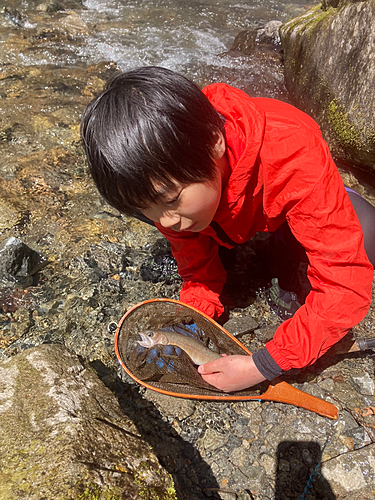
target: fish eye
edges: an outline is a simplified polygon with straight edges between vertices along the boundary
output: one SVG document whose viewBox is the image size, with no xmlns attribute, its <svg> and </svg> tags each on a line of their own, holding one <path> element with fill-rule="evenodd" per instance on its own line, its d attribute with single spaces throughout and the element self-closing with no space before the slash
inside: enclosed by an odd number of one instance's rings
<svg viewBox="0 0 375 500">
<path fill-rule="evenodd" d="M 148 331 L 147 334 L 148 337 L 152 338 L 154 336 L 154 332 L 150 331 Z"/>
</svg>

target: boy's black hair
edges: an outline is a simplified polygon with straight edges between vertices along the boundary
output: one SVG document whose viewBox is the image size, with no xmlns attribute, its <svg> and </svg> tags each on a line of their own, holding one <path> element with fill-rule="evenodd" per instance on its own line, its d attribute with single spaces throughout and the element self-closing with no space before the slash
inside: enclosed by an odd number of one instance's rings
<svg viewBox="0 0 375 500">
<path fill-rule="evenodd" d="M 154 182 L 169 188 L 173 186 L 174 179 L 181 183 L 193 183 L 213 179 L 217 173 L 213 157 L 213 150 L 220 132 L 224 135 L 224 120 L 196 85 L 181 75 L 160 67 L 144 67 L 117 75 L 108 82 L 104 90 L 90 102 L 82 117 L 81 130 L 86 154 L 92 176 L 101 195 L 112 205 L 123 213 L 132 214 L 136 208 L 141 208 L 156 201 L 158 197 Z"/>
</svg>

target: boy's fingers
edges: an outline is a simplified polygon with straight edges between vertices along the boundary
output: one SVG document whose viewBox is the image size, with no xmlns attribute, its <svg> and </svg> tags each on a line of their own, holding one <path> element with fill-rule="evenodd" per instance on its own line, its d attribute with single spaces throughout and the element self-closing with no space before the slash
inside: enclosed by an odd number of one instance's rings
<svg viewBox="0 0 375 500">
<path fill-rule="evenodd" d="M 203 374 L 213 373 L 219 371 L 221 371 L 220 367 L 221 365 L 221 361 L 223 357 L 227 357 L 227 354 L 222 354 L 222 358 L 217 358 L 219 359 L 209 362 L 205 363 L 204 365 L 200 365 L 198 368 L 198 373 Z"/>
<path fill-rule="evenodd" d="M 203 374 L 207 374 L 214 373 L 216 370 L 217 372 L 216 365 L 217 364 L 216 359 L 215 361 L 211 361 L 202 365 L 201 364 L 198 368 L 198 373 Z"/>
</svg>

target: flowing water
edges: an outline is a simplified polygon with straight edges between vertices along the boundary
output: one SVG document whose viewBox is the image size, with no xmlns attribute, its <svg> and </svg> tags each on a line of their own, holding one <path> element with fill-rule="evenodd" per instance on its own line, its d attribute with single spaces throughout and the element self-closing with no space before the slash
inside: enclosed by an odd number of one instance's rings
<svg viewBox="0 0 375 500">
<path fill-rule="evenodd" d="M 116 241 L 118 237 L 109 233 L 108 217 L 100 212 L 102 205 L 90 183 L 80 145 L 79 128 L 80 114 L 92 96 L 103 87 L 107 74 L 101 76 L 95 68 L 105 61 L 113 61 L 122 71 L 144 65 L 160 65 L 184 74 L 201 86 L 220 81 L 235 85 L 251 94 L 287 99 L 279 53 L 227 54 L 239 32 L 263 27 L 270 20 L 285 21 L 305 11 L 312 0 L 290 4 L 285 0 L 192 1 L 168 0 L 65 0 L 44 2 L 40 0 L 11 0 L 0 12 L 0 146 L 3 159 L 0 165 L 0 234 L 2 238 L 15 235 L 60 259 L 65 250 L 74 255 L 79 251 L 72 242 L 70 230 L 74 229 L 84 243 L 90 234 Z"/>
<path fill-rule="evenodd" d="M 56 260 L 61 260 L 62 255 L 76 255 L 83 251 L 93 239 L 133 244 L 131 232 L 124 231 L 122 218 L 101 201 L 89 178 L 79 136 L 80 115 L 88 102 L 102 87 L 115 66 L 123 70 L 145 65 L 163 66 L 185 75 L 201 86 L 220 81 L 236 86 L 255 96 L 261 95 L 287 100 L 279 48 L 275 39 L 275 51 L 246 53 L 230 51 L 236 37 L 240 32 L 259 29 L 272 20 L 283 22 L 303 13 L 315 0 L 265 0 L 207 0 L 203 1 L 165 0 L 10 0 L 5 7 L 0 0 L 0 149 L 2 157 L 0 164 L 0 237 L 17 236 Z M 348 185 L 357 189 L 358 184 L 355 179 L 349 179 Z"/>
<path fill-rule="evenodd" d="M 226 81 L 240 87 L 246 86 L 249 80 L 262 72 L 262 67 L 256 67 L 245 57 L 233 59 L 219 56 L 230 48 L 236 35 L 243 30 L 249 30 L 261 27 L 270 20 L 284 21 L 303 12 L 312 1 L 300 1 L 292 4 L 286 0 L 273 0 L 263 1 L 255 0 L 223 1 L 145 0 L 134 1 L 88 0 L 84 4 L 88 8 L 83 17 L 88 24 L 96 23 L 96 31 L 82 49 L 80 56 L 93 62 L 110 58 L 115 61 L 123 70 L 142 65 L 159 65 L 182 73 L 197 82 Z"/>
<path fill-rule="evenodd" d="M 75 9 L 79 16 L 75 21 L 75 34 L 82 34 L 80 43 L 68 36 L 63 46 L 54 46 L 56 25 L 38 33 L 38 37 L 48 41 L 40 51 L 30 50 L 24 51 L 18 47 L 5 54 L 6 63 L 20 62 L 25 65 L 53 64 L 67 67 L 84 63 L 95 63 L 105 60 L 115 61 L 122 70 L 145 65 L 160 65 L 184 74 L 202 85 L 215 81 L 225 81 L 242 88 L 246 86 L 264 72 L 262 65 L 246 57 L 231 58 L 222 56 L 231 46 L 236 36 L 240 31 L 260 28 L 271 20 L 285 21 L 302 13 L 315 2 L 311 0 L 298 0 L 293 3 L 283 0 L 194 1 L 174 0 L 87 0 L 83 2 L 84 9 Z M 8 15 L 7 20 L 17 28 L 21 26 L 27 31 L 47 22 L 46 17 L 54 18 L 61 28 L 69 22 L 65 20 L 59 20 L 60 13 L 47 11 L 43 19 L 43 4 L 31 0 L 27 2 L 19 2 L 19 10 L 24 17 L 20 22 L 15 16 Z M 37 13 L 39 17 L 33 17 L 32 13 Z M 70 5 L 69 0 L 65 0 L 66 5 Z M 18 0 L 14 0 L 17 8 Z"/>
</svg>

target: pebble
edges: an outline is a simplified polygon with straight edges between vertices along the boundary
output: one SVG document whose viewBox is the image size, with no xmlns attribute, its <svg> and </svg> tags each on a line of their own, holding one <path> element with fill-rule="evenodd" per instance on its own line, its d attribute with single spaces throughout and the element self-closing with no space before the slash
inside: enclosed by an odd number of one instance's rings
<svg viewBox="0 0 375 500">
<path fill-rule="evenodd" d="M 228 332 L 235 336 L 240 336 L 248 333 L 254 331 L 258 327 L 258 323 L 253 317 L 249 316 L 244 316 L 242 317 L 234 317 L 228 320 L 223 326 Z"/>
</svg>

